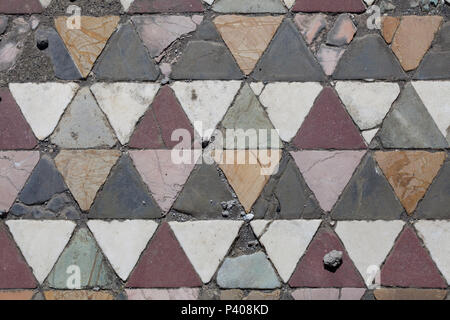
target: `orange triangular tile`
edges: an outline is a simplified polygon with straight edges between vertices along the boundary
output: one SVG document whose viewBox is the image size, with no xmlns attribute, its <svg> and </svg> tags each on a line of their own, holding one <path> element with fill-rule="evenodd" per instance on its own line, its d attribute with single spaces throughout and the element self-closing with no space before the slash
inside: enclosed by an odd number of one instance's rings
<svg viewBox="0 0 450 320">
<path fill-rule="evenodd" d="M 375 152 L 375 157 L 379 165 L 408 214 L 412 214 L 419 202 L 425 194 L 442 165 L 446 157 L 446 152 L 438 152 L 434 153 L 422 151 L 404 151 L 382 152 Z"/>
<path fill-rule="evenodd" d="M 237 15 L 224 15 L 216 18 L 214 22 L 221 35 L 243 72 L 247 74 L 251 73 L 258 61 L 270 42 L 279 26 L 283 18 L 282 16 L 265 16 L 253 17 Z"/>
<path fill-rule="evenodd" d="M 389 45 L 392 41 L 397 30 L 399 25 L 400 25 L 401 18 L 397 17 L 384 16 L 383 18 L 382 16 L 381 28 L 381 32 L 383 37 Z"/>
</svg>

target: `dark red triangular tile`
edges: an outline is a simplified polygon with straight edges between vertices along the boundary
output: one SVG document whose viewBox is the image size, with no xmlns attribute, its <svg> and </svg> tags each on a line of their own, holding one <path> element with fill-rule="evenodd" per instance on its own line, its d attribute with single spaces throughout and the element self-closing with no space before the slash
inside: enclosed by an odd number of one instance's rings
<svg viewBox="0 0 450 320">
<path fill-rule="evenodd" d="M 37 283 L 29 267 L 25 261 L 15 243 L 3 224 L 0 224 L 0 289 L 15 289 L 36 288 Z"/>
<path fill-rule="evenodd" d="M 407 287 L 424 288 L 446 288 L 447 284 L 441 276 L 436 266 L 431 258 L 412 229 L 407 227 L 400 235 L 385 263 L 381 270 L 381 286 Z"/>
<path fill-rule="evenodd" d="M 299 11 L 304 12 L 356 12 L 363 12 L 366 10 L 365 6 L 361 0 L 297 0 L 295 4 L 292 9 L 295 12 Z"/>
<path fill-rule="evenodd" d="M 148 246 L 143 253 L 136 267 L 132 273 L 127 283 L 126 287 L 147 288 L 167 288 L 190 287 L 198 287 L 203 284 L 177 240 L 174 234 L 167 223 L 163 223 L 159 228 Z"/>
<path fill-rule="evenodd" d="M 135 0 L 131 6 L 129 10 L 130 13 L 155 13 L 153 12 L 169 13 L 200 12 L 205 11 L 200 0 Z"/>
<path fill-rule="evenodd" d="M 29 125 L 26 121 L 8 88 L 0 88 L 0 150 L 32 149 L 37 145 L 37 141 Z"/>
<path fill-rule="evenodd" d="M 360 275 L 339 239 L 333 231 L 324 229 L 320 229 L 310 244 L 305 254 L 301 259 L 288 283 L 292 287 L 319 287 L 323 288 L 336 287 L 348 287 L 357 288 L 364 287 L 364 283 Z M 343 251 L 342 264 L 333 272 L 324 268 L 323 257 L 332 250 Z"/>
<path fill-rule="evenodd" d="M 360 149 L 366 148 L 366 145 L 358 129 L 345 109 L 334 90 L 330 87 L 326 87 L 319 96 L 293 141 L 294 145 L 301 149 L 341 149 L 345 150 Z"/>
<path fill-rule="evenodd" d="M 141 120 L 129 143 L 130 148 L 161 149 L 174 148 L 180 141 L 172 141 L 171 136 L 174 131 L 178 129 L 186 129 L 190 133 L 190 137 L 194 138 L 194 130 L 173 92 L 171 88 L 167 86 L 163 86 L 158 93 L 154 100 L 152 105 Z"/>
</svg>

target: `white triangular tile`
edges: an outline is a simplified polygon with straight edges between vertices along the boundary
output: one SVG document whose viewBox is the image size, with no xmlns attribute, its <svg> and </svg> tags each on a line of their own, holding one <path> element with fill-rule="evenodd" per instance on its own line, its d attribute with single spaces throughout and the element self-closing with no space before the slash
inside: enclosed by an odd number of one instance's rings
<svg viewBox="0 0 450 320">
<path fill-rule="evenodd" d="M 125 12 L 127 12 L 131 5 L 134 1 L 135 0 L 120 0 L 120 1 Z"/>
<path fill-rule="evenodd" d="M 290 9 L 294 4 L 296 0 L 283 0 L 286 6 Z"/>
<path fill-rule="evenodd" d="M 38 139 L 43 140 L 53 132 L 66 108 L 72 99 L 79 87 L 76 83 L 55 83 L 49 82 L 47 83 L 11 83 L 9 86 L 10 90 L 21 110 L 24 116 Z"/>
<path fill-rule="evenodd" d="M 215 0 L 201 0 L 204 2 L 210 5 L 212 5 Z"/>
<path fill-rule="evenodd" d="M 275 83 L 270 83 L 265 87 L 260 96 L 260 101 L 267 110 L 268 115 L 274 126 L 278 130 L 279 136 L 285 141 L 290 141 L 296 134 L 310 110 L 317 97 L 322 90 L 322 86 L 318 83 L 309 82 L 303 83 L 297 83 L 277 82 Z"/>
<path fill-rule="evenodd" d="M 272 220 L 254 220 L 250 222 L 251 228 L 252 226 L 253 231 L 258 238 L 262 235 L 265 230 L 267 226 Z"/>
<path fill-rule="evenodd" d="M 212 133 L 227 111 L 241 86 L 241 81 L 219 81 L 213 80 L 210 81 L 175 82 L 172 87 L 185 112 L 197 131 L 205 140 L 209 140 Z"/>
<path fill-rule="evenodd" d="M 33 270 L 34 275 L 41 284 L 52 269 L 58 258 L 68 242 L 76 225 L 70 221 L 55 221 L 46 220 L 42 221 L 32 220 L 10 220 L 6 222 L 16 242 L 27 262 Z"/>
<path fill-rule="evenodd" d="M 190 260 L 192 264 L 204 283 L 208 283 L 210 281 L 238 234 L 239 230 L 243 223 L 242 221 L 233 221 L 214 220 L 210 221 L 169 222 L 173 231 L 181 246 Z"/>
<path fill-rule="evenodd" d="M 374 129 L 363 131 L 361 133 L 367 144 L 370 144 L 371 142 L 378 132 L 380 128 L 376 128 Z"/>
<path fill-rule="evenodd" d="M 111 221 L 93 220 L 89 220 L 88 225 L 103 252 L 111 263 L 112 267 L 123 280 L 127 279 L 130 273 L 136 264 L 142 252 L 146 247 L 158 226 L 156 222 L 148 220 L 129 220 L 123 221 L 115 220 Z"/>
<path fill-rule="evenodd" d="M 121 143 L 125 144 L 129 141 L 130 137 L 134 130 L 136 124 L 151 104 L 159 88 L 159 84 L 153 83 L 96 83 L 90 88 L 95 96 L 100 107 L 107 116 L 109 121 Z"/>
<path fill-rule="evenodd" d="M 251 88 L 255 94 L 255 95 L 259 96 L 262 92 L 265 86 L 266 85 L 262 82 L 253 82 L 249 84 Z"/>
<path fill-rule="evenodd" d="M 39 0 L 43 8 L 47 8 L 52 1 L 53 0 Z"/>
</svg>

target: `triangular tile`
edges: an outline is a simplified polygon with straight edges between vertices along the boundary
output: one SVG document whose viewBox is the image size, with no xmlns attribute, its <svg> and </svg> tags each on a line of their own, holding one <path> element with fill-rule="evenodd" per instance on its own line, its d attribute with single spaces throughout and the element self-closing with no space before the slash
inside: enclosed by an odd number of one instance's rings
<svg viewBox="0 0 450 320">
<path fill-rule="evenodd" d="M 400 26 L 401 17 L 383 16 L 381 19 L 381 33 L 383 37 L 388 44 L 391 44 L 394 37 L 396 31 L 397 31 L 399 24 Z"/>
<path fill-rule="evenodd" d="M 134 1 L 135 0 L 120 0 L 120 2 L 125 12 L 127 12 L 129 9 L 131 5 Z"/>
<path fill-rule="evenodd" d="M 321 67 L 317 62 L 294 24 L 291 20 L 287 19 L 281 25 L 276 33 L 269 46 L 259 61 L 252 75 L 254 79 L 262 81 L 323 81 L 325 77 Z"/>
<path fill-rule="evenodd" d="M 391 111 L 387 116 L 380 131 L 379 130 L 378 136 L 383 146 L 387 148 L 403 148 L 407 149 L 418 148 L 448 148 L 448 143 L 429 113 L 411 84 L 407 84 L 401 94 L 399 98 L 394 104 Z"/>
<path fill-rule="evenodd" d="M 281 287 L 281 284 L 267 256 L 261 251 L 254 253 L 245 255 L 241 255 L 237 257 L 227 257 L 224 261 L 217 274 L 217 283 L 220 288 L 260 289 L 273 289 Z"/>
<path fill-rule="evenodd" d="M 224 142 L 225 149 L 253 149 L 282 148 L 282 144 L 277 133 L 273 133 L 274 128 L 263 109 L 258 99 L 249 85 L 246 82 L 236 97 L 233 104 L 228 110 L 222 122 Z M 267 130 L 265 134 L 263 130 Z M 245 142 L 242 138 L 246 139 Z"/>
<path fill-rule="evenodd" d="M 48 221 L 20 220 L 10 220 L 6 222 L 16 242 L 27 262 L 30 265 L 37 280 L 42 283 L 48 275 L 70 238 L 75 227 L 75 223 L 68 221 Z"/>
<path fill-rule="evenodd" d="M 404 209 L 396 197 L 391 187 L 381 171 L 378 167 L 372 154 L 368 153 L 361 163 L 343 192 L 340 199 L 336 204 L 332 212 L 332 218 L 338 220 L 351 220 L 355 219 L 362 220 L 376 220 L 381 219 L 386 220 L 399 219 Z"/>
<path fill-rule="evenodd" d="M 13 300 L 19 301 L 36 300 L 32 297 L 38 294 L 35 290 L 6 290 L 4 291 L 0 291 L 0 301 L 6 300 L 9 301 L 15 301 Z"/>
<path fill-rule="evenodd" d="M 450 70 L 449 66 L 450 56 L 450 49 L 449 51 L 439 52 L 430 51 L 424 58 L 415 75 L 413 79 L 424 80 L 445 80 L 450 78 Z"/>
<path fill-rule="evenodd" d="M 215 12 L 234 13 L 282 13 L 287 12 L 285 8 L 279 0 L 248 0 L 244 1 L 238 0 L 216 0 L 212 8 Z"/>
<path fill-rule="evenodd" d="M 159 84 L 153 83 L 97 83 L 90 87 L 97 100 L 101 109 L 107 116 L 111 125 L 115 131 L 119 140 L 122 144 L 126 144 L 134 130 L 136 124 L 141 117 L 146 111 L 152 102 L 159 88 Z"/>
<path fill-rule="evenodd" d="M 26 149 L 32 149 L 37 145 L 37 141 L 29 125 L 26 121 L 13 97 L 7 88 L 0 88 L 0 113 L 1 111 L 0 124 L 1 131 L 0 140 L 0 149 L 3 150 Z"/>
<path fill-rule="evenodd" d="M 53 0 L 39 0 L 43 8 L 47 8 L 49 6 L 52 1 Z"/>
<path fill-rule="evenodd" d="M 150 58 L 145 47 L 143 45 L 131 22 L 121 25 L 109 41 L 109 45 L 104 49 L 95 66 L 93 72 L 97 79 L 117 81 L 119 80 L 148 81 L 152 81 L 157 79 L 159 75 L 159 71 L 155 64 Z"/>
<path fill-rule="evenodd" d="M 292 11 L 313 12 L 347 12 L 358 13 L 365 12 L 366 8 L 362 0 L 343 0 L 339 1 L 333 0 L 297 0 L 295 4 L 292 9 Z"/>
<path fill-rule="evenodd" d="M 90 210 L 89 215 L 89 219 L 109 219 L 141 219 L 158 218 L 162 215 L 160 209 L 149 193 L 146 186 L 142 180 L 139 174 L 134 167 L 132 161 L 128 155 L 123 155 L 116 164 L 101 190 L 98 194 Z"/>
<path fill-rule="evenodd" d="M 47 291 L 44 291 L 45 300 L 103 300 L 114 300 L 114 296 L 112 291 L 102 290 L 51 290 Z"/>
<path fill-rule="evenodd" d="M 308 249 L 299 262 L 289 282 L 290 287 L 322 287 L 320 288 L 335 287 L 341 288 L 345 287 L 358 288 L 365 286 L 364 282 L 341 242 L 333 230 L 324 229 L 320 229 L 315 236 L 309 245 Z M 330 271 L 325 268 L 323 260 L 325 255 L 333 250 L 335 250 L 343 252 L 342 263 L 335 271 Z"/>
<path fill-rule="evenodd" d="M 371 222 L 365 221 L 341 221 L 337 223 L 336 232 L 347 250 L 348 254 L 363 278 L 367 280 L 371 274 L 371 270 L 373 266 L 380 268 L 381 265 L 393 246 L 394 242 L 404 225 L 403 221 L 398 220 L 394 221 L 375 221 Z"/>
<path fill-rule="evenodd" d="M 333 207 L 345 187 L 349 181 L 358 165 L 366 152 L 364 151 L 300 151 L 291 153 L 305 180 L 308 185 L 315 194 L 322 208 L 326 211 L 330 211 Z"/>
<path fill-rule="evenodd" d="M 337 82 L 336 86 L 336 90 L 350 115 L 361 130 L 365 130 L 372 129 L 380 125 L 394 102 L 397 98 L 400 92 L 399 85 L 395 83 L 379 82 L 368 83 L 364 82 Z"/>
<path fill-rule="evenodd" d="M 363 79 L 392 80 L 401 80 L 407 78 L 398 61 L 392 52 L 387 46 L 384 40 L 377 34 L 368 34 L 354 39 L 343 55 L 333 75 L 334 79 L 344 80 Z"/>
<path fill-rule="evenodd" d="M 380 277 L 382 286 L 391 287 L 407 287 L 430 288 L 446 288 L 447 284 L 440 274 L 436 266 L 430 256 L 420 242 L 412 228 L 406 227 L 398 238 L 391 252 L 387 258 L 381 270 Z"/>
<path fill-rule="evenodd" d="M 252 211 L 257 219 L 305 219 L 320 218 L 323 212 L 313 194 L 306 183 L 294 161 L 288 156 L 284 156 L 280 162 L 278 171 L 272 175 L 261 193 L 261 195 L 253 206 Z"/>
<path fill-rule="evenodd" d="M 296 136 L 293 140 L 294 145 L 301 149 L 345 149 L 349 150 L 356 149 L 365 149 L 366 145 L 358 129 L 354 124 L 351 118 L 345 109 L 334 90 L 330 87 L 326 87 L 316 100 L 314 105 L 310 112 L 306 118 Z"/>
<path fill-rule="evenodd" d="M 20 191 L 23 187 L 39 160 L 39 152 L 35 151 L 0 151 L 0 212 L 7 212 L 10 208 Z"/>
<path fill-rule="evenodd" d="M 61 175 L 58 171 L 53 160 L 49 155 L 43 155 L 34 169 L 25 186 L 19 194 L 19 200 L 28 205 L 41 204 L 51 199 L 53 195 L 61 193 L 67 190 L 67 188 Z"/>
<path fill-rule="evenodd" d="M 25 118 L 31 127 L 35 135 L 39 140 L 43 140 L 52 133 L 64 111 L 72 99 L 78 89 L 78 85 L 74 83 L 53 83 L 11 83 L 9 87 Z"/>
<path fill-rule="evenodd" d="M 259 98 L 262 104 L 266 109 L 269 117 L 274 126 L 278 131 L 279 135 L 283 141 L 289 142 L 295 136 L 314 103 L 317 97 L 322 90 L 322 86 L 318 83 L 314 83 L 310 82 L 306 83 L 295 83 L 278 82 L 274 83 L 269 83 L 264 89 Z"/>
<path fill-rule="evenodd" d="M 416 212 L 417 219 L 450 219 L 450 196 L 449 198 L 450 190 L 450 157 L 447 156 L 446 160 L 440 171 L 429 188 L 423 199 L 419 203 Z"/>
<path fill-rule="evenodd" d="M 259 59 L 272 39 L 283 18 L 280 16 L 276 17 L 272 16 L 252 17 L 233 15 L 223 15 L 214 19 L 214 22 L 221 35 L 243 72 L 247 74 L 251 73 Z"/>
<path fill-rule="evenodd" d="M 76 230 L 69 243 L 62 253 L 49 275 L 47 279 L 48 284 L 51 288 L 64 289 L 112 288 L 117 280 L 117 277 L 101 251 L 92 235 L 86 227 Z M 71 284 L 70 279 L 70 274 L 80 274 L 80 279 L 79 288 L 74 288 L 70 287 Z M 76 266 L 79 271 L 73 271 L 71 266 Z"/>
<path fill-rule="evenodd" d="M 422 238 L 426 247 L 429 250 L 434 261 L 447 281 L 447 283 L 450 283 L 450 247 L 446 244 L 450 243 L 450 222 L 443 220 L 432 221 L 424 220 L 420 220 L 414 225 L 419 232 L 420 237 Z"/>
<path fill-rule="evenodd" d="M 264 247 L 270 259 L 278 271 L 283 281 L 288 282 L 300 258 L 304 253 L 321 223 L 321 220 L 277 220 L 270 223 L 270 225 L 265 227 L 265 231 L 258 237 Z M 252 221 L 251 225 L 254 225 Z"/>
<path fill-rule="evenodd" d="M 5 225 L 2 223 L 0 226 L 0 271 L 1 269 L 0 278 L 0 289 L 17 289 L 34 288 L 38 285 L 29 267 L 18 249 L 16 244 L 9 234 Z"/>
<path fill-rule="evenodd" d="M 234 99 L 241 85 L 241 81 L 196 81 L 192 82 L 175 82 L 172 87 L 185 112 L 196 130 L 200 134 L 203 139 L 208 140 L 211 136 L 212 132 L 223 117 Z"/>
<path fill-rule="evenodd" d="M 128 11 L 130 13 L 154 13 L 158 12 L 169 13 L 175 13 L 198 12 L 203 12 L 204 10 L 203 6 L 200 0 L 135 0 L 131 5 Z"/>
<path fill-rule="evenodd" d="M 450 81 L 415 81 L 413 85 L 424 104 L 442 133 L 450 144 Z"/>
<path fill-rule="evenodd" d="M 290 9 L 294 4 L 295 2 L 295 0 L 283 0 L 283 1 L 287 7 L 288 8 Z"/>
<path fill-rule="evenodd" d="M 176 40 L 180 38 L 183 35 L 193 32 L 197 28 L 197 24 L 192 17 L 175 15 L 171 16 L 161 15 L 146 15 L 142 16 L 132 16 L 131 19 L 136 27 L 136 29 L 139 34 L 151 57 L 157 57 Z"/>
<path fill-rule="evenodd" d="M 130 220 L 120 221 L 116 220 L 110 221 L 94 220 L 90 220 L 87 224 L 103 252 L 110 262 L 117 274 L 125 281 L 136 264 L 142 252 L 146 247 L 150 239 L 153 235 L 158 226 L 157 222 L 144 220 Z"/>
<path fill-rule="evenodd" d="M 159 300 L 157 301 L 166 300 L 187 300 L 191 301 L 194 300 L 198 300 L 200 295 L 200 288 L 174 288 L 172 289 L 125 289 L 126 295 L 127 293 L 128 300 Z"/>
<path fill-rule="evenodd" d="M 195 165 L 195 162 L 188 164 L 183 163 L 177 164 L 172 161 L 172 150 L 144 150 L 142 151 L 130 151 L 130 155 L 138 171 L 147 185 L 155 200 L 164 212 L 168 212 L 180 191 L 181 191 Z"/>
<path fill-rule="evenodd" d="M 2 0 L 0 4 L 0 12 L 6 14 L 23 14 L 40 13 L 44 10 L 39 0 Z"/>
<path fill-rule="evenodd" d="M 169 222 L 170 226 L 184 251 L 190 260 L 195 269 L 204 283 L 208 283 L 216 271 L 220 263 L 227 253 L 231 245 L 237 236 L 238 232 L 242 225 L 242 221 L 230 221 L 216 220 L 214 221 L 201 221 L 179 222 Z"/>
<path fill-rule="evenodd" d="M 185 184 L 183 189 L 174 204 L 173 209 L 192 216 L 196 218 L 215 218 L 222 217 L 222 211 L 221 202 L 225 202 L 233 200 L 233 196 L 220 175 L 218 170 L 214 164 L 210 165 L 205 163 L 201 163 L 195 168 Z"/>
<path fill-rule="evenodd" d="M 249 213 L 254 203 L 259 196 L 262 190 L 268 181 L 272 172 L 277 168 L 281 157 L 281 150 L 228 150 L 223 153 L 217 152 L 214 156 L 214 158 L 225 175 L 244 208 Z"/>
<path fill-rule="evenodd" d="M 116 139 L 112 130 L 105 116 L 101 111 L 88 87 L 82 87 L 79 91 L 71 103 L 62 117 L 57 127 L 51 137 L 51 141 L 62 148 L 84 148 L 111 147 L 116 143 Z"/>
<path fill-rule="evenodd" d="M 63 40 L 69 52 L 83 77 L 87 77 L 89 74 L 95 62 L 102 51 L 111 35 L 116 28 L 120 19 L 118 16 L 105 16 L 101 17 L 81 16 L 80 21 L 81 28 L 72 28 L 71 21 L 68 21 L 69 17 L 61 17 L 55 18 L 55 27 Z"/>
<path fill-rule="evenodd" d="M 396 301 L 403 300 L 410 300 L 408 301 L 417 300 L 423 301 L 430 300 L 444 300 L 447 296 L 447 290 L 438 289 L 406 288 L 380 288 L 373 291 L 375 300 L 392 300 Z"/>
<path fill-rule="evenodd" d="M 168 288 L 191 287 L 199 287 L 203 285 L 200 279 L 172 231 L 168 223 L 163 223 L 158 230 L 148 246 L 143 253 L 138 263 L 132 273 L 127 283 L 127 287 L 144 288 Z"/>
<path fill-rule="evenodd" d="M 404 151 L 382 152 L 375 152 L 375 157 L 384 174 L 391 185 L 400 201 L 406 209 L 407 213 L 411 215 L 415 209 L 418 203 L 423 197 L 446 159 L 446 152 L 438 152 L 434 153 L 422 151 Z"/>
<path fill-rule="evenodd" d="M 76 151 L 62 150 L 55 159 L 56 166 L 61 173 L 71 192 L 82 210 L 88 211 L 98 191 L 105 181 L 109 174 L 112 167 L 120 156 L 120 151 L 114 150 L 96 150 Z"/>
<path fill-rule="evenodd" d="M 151 106 L 139 122 L 134 133 L 131 137 L 129 143 L 129 147 L 139 149 L 143 148 L 148 149 L 170 149 L 176 147 L 181 142 L 172 140 L 172 135 L 177 129 L 186 130 L 189 132 L 192 141 L 194 137 L 194 130 L 190 122 L 174 94 L 173 90 L 168 86 L 162 86 L 155 98 Z M 188 142 L 183 141 L 183 145 Z"/>
</svg>

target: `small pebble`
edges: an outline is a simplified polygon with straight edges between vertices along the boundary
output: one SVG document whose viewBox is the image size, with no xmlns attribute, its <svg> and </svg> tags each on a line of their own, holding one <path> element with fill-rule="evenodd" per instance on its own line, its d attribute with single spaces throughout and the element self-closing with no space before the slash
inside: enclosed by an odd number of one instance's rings
<svg viewBox="0 0 450 320">
<path fill-rule="evenodd" d="M 342 262 L 343 251 L 342 253 L 342 251 L 332 250 L 332 251 L 326 254 L 323 259 L 324 265 L 331 268 L 336 268 L 340 266 Z"/>
</svg>

